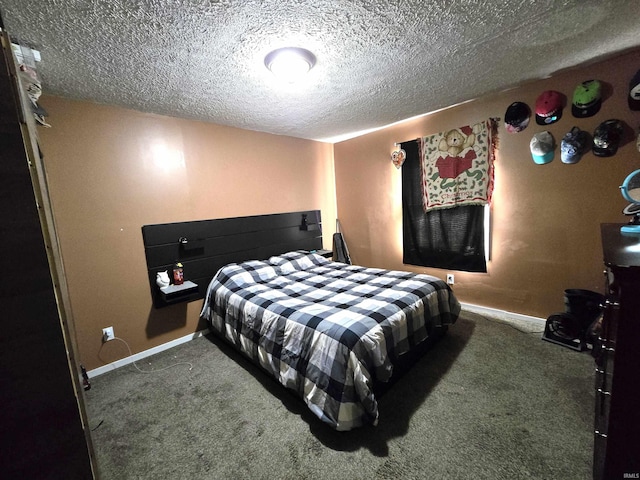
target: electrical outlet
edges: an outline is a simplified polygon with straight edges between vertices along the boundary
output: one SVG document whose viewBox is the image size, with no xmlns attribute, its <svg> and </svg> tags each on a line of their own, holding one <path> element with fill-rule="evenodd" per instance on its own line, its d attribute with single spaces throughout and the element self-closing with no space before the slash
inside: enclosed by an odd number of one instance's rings
<svg viewBox="0 0 640 480">
<path fill-rule="evenodd" d="M 115 337 L 114 330 L 112 326 L 110 326 L 102 329 L 103 335 L 103 342 L 106 342 L 114 339 Z"/>
<path fill-rule="evenodd" d="M 454 274 L 447 274 L 447 284 L 452 285 L 456 282 L 455 281 Z"/>
</svg>

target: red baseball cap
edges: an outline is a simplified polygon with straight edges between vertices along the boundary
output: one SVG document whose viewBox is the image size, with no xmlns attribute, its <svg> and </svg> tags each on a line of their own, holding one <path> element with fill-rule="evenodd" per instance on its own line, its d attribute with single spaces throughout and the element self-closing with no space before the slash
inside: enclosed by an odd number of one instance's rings
<svg viewBox="0 0 640 480">
<path fill-rule="evenodd" d="M 562 116 L 562 110 L 564 106 L 564 98 L 562 93 L 552 90 L 548 90 L 541 93 L 537 99 L 535 105 L 536 123 L 539 125 L 547 125 L 557 122 Z"/>
</svg>

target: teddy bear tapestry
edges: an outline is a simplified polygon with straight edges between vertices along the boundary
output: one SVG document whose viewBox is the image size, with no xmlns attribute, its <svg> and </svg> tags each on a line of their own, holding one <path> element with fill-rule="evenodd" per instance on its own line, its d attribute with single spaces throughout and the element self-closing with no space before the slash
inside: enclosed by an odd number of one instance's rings
<svg viewBox="0 0 640 480">
<path fill-rule="evenodd" d="M 423 196 L 423 207 L 426 212 L 437 209 L 443 209 L 466 205 L 485 205 L 490 203 L 493 189 L 495 150 L 497 146 L 497 121 L 493 118 L 473 125 L 465 126 L 422 138 L 421 167 L 421 181 Z"/>
</svg>

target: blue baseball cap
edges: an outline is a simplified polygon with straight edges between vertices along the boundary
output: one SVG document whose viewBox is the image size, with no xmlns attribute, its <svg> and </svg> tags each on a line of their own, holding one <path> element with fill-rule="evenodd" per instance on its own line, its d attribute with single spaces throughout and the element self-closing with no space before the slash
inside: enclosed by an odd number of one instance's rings
<svg viewBox="0 0 640 480">
<path fill-rule="evenodd" d="M 566 133 L 561 142 L 561 161 L 566 164 L 573 164 L 579 162 L 582 156 L 590 148 L 589 135 L 586 131 L 581 130 L 577 127 L 574 126 L 570 132 Z"/>
</svg>

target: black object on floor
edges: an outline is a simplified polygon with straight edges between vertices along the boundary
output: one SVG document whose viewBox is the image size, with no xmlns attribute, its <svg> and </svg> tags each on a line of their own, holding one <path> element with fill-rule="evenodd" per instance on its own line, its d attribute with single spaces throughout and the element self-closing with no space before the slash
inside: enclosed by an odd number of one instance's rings
<svg viewBox="0 0 640 480">
<path fill-rule="evenodd" d="M 596 292 L 580 289 L 567 289 L 564 296 L 566 311 L 561 313 L 555 313 L 548 317 L 542 339 L 554 343 L 579 351 L 585 350 L 595 342 L 595 332 L 603 310 L 604 296 Z"/>
</svg>

